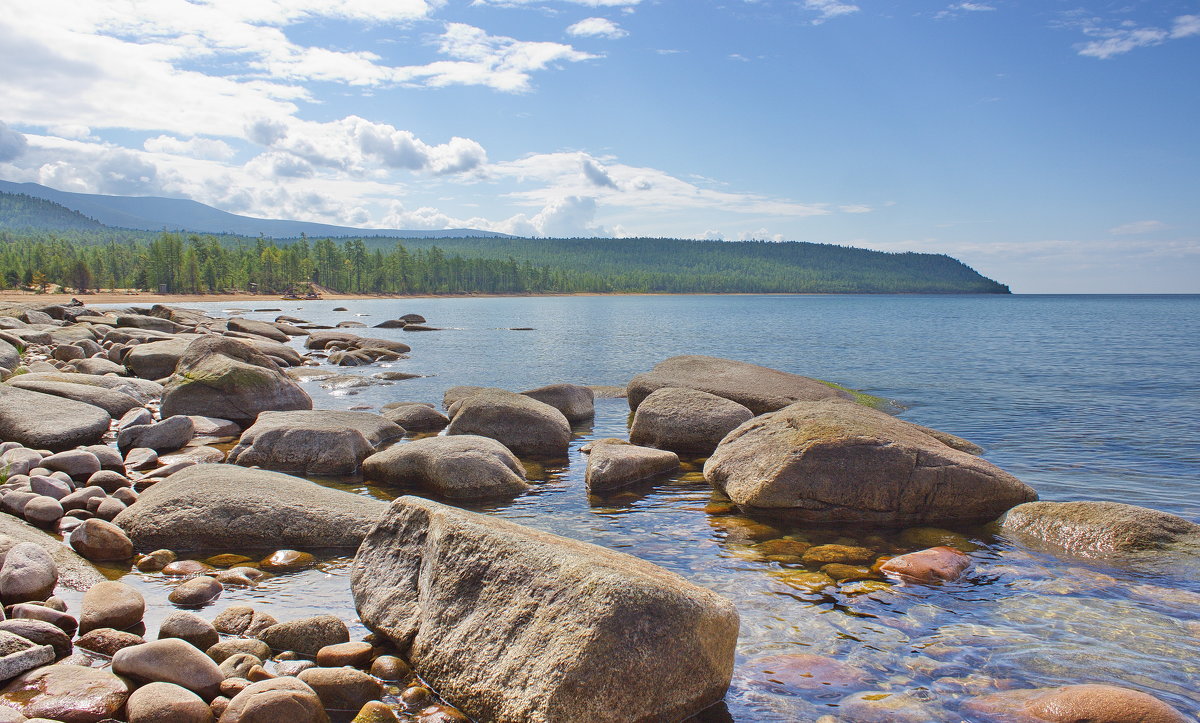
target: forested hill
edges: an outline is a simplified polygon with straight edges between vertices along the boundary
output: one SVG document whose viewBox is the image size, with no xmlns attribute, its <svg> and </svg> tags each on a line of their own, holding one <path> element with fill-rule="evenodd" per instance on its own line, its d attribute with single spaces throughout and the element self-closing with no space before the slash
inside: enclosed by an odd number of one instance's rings
<svg viewBox="0 0 1200 723">
<path fill-rule="evenodd" d="M 22 213 L 0 216 L 0 287 L 44 288 L 58 286 L 79 290 L 105 288 L 167 289 L 171 293 L 214 293 L 252 289 L 268 294 L 303 290 L 311 283 L 347 293 L 445 294 L 496 293 L 1008 293 L 1008 287 L 984 277 L 952 257 L 937 254 L 889 253 L 817 243 L 726 242 L 647 238 L 544 239 L 484 238 L 397 239 L 271 239 L 112 229 L 52 203 L 25 198 Z M 53 230 L 31 230 L 30 213 L 46 224 L 57 223 Z"/>
<path fill-rule="evenodd" d="M 70 210 L 59 204 L 43 199 L 21 194 L 0 193 L 0 228 L 11 229 L 30 229 L 53 230 L 80 229 L 104 229 L 103 224 L 76 211 Z"/>
</svg>

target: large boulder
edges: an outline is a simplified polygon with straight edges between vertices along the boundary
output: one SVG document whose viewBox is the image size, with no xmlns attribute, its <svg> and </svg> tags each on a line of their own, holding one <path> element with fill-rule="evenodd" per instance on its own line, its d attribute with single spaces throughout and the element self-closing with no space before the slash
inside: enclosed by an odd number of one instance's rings
<svg viewBox="0 0 1200 723">
<path fill-rule="evenodd" d="M 553 407 L 530 397 L 501 390 L 485 390 L 457 402 L 447 433 L 451 435 L 471 434 L 489 437 L 498 441 L 514 453 L 523 456 L 562 457 L 566 455 L 571 437 L 570 423 L 561 412 Z"/>
<path fill-rule="evenodd" d="M 82 591 L 105 579 L 92 564 L 63 544 L 62 541 L 10 515 L 0 514 L 0 560 L 11 549 L 21 542 L 31 542 L 49 552 L 54 561 L 58 576 L 59 585 Z"/>
<path fill-rule="evenodd" d="M 442 695 L 474 719 L 513 722 L 574 721 L 640 723 L 683 720 L 720 700 L 731 680 L 739 615 L 729 601 L 653 564 L 622 553 L 532 529 L 508 521 L 408 496 L 394 500 L 385 518 L 370 532 L 355 558 L 351 586 L 362 622 L 406 650 L 414 669 Z"/>
<path fill-rule="evenodd" d="M 179 360 L 176 371 L 163 391 L 161 413 L 164 418 L 176 415 L 196 415 L 217 417 L 247 425 L 253 422 L 261 412 L 312 409 L 312 399 L 296 383 L 283 374 L 271 359 L 247 344 L 237 340 L 218 336 L 206 336 L 193 341 Z"/>
<path fill-rule="evenodd" d="M 851 395 L 810 378 L 744 362 L 700 355 L 685 355 L 670 358 L 656 365 L 651 371 L 635 376 L 627 386 L 628 404 L 635 411 L 643 400 L 656 390 L 667 387 L 680 387 L 700 390 L 737 402 L 757 414 L 775 411 L 798 401 L 814 401 L 830 399 L 851 399 Z"/>
<path fill-rule="evenodd" d="M 432 437 L 396 445 L 369 457 L 363 462 L 363 474 L 369 479 L 389 484 L 403 484 L 419 486 L 443 497 L 462 499 L 499 497 L 516 495 L 528 489 L 525 479 L 526 472 L 519 460 L 503 445 L 493 439 L 474 435 Z"/>
<path fill-rule="evenodd" d="M 382 443 L 402 437 L 406 430 L 381 416 L 367 412 L 318 410 L 263 412 L 254 424 L 244 432 L 237 446 L 230 452 L 229 459 L 235 464 L 309 474 L 346 475 L 355 473 L 366 458 L 375 452 Z"/>
<path fill-rule="evenodd" d="M 142 402 L 121 391 L 90 385 L 62 382 L 27 380 L 18 375 L 8 382 L 10 386 L 81 402 L 103 409 L 111 418 L 118 419 L 130 410 L 142 406 Z"/>
<path fill-rule="evenodd" d="M 131 682 L 108 671 L 78 665 L 60 664 L 37 668 L 12 680 L 0 692 L 0 704 L 14 709 L 28 718 L 37 718 L 74 723 L 95 723 L 110 719 L 123 709 L 127 699 L 135 687 Z"/>
<path fill-rule="evenodd" d="M 1042 501 L 1023 504 L 1009 510 L 999 521 L 1000 530 L 1005 534 L 1036 546 L 1088 557 L 1101 556 L 1114 553 L 1133 553 L 1141 551 L 1172 550 L 1187 551 L 1200 554 L 1200 525 L 1180 517 L 1153 509 L 1112 502 L 1096 501 L 1054 502 Z"/>
<path fill-rule="evenodd" d="M 92 386 L 118 391 L 128 395 L 144 404 L 157 398 L 163 393 L 163 386 L 154 381 L 135 378 L 64 372 L 36 372 L 20 375 L 21 382 L 44 381 L 59 382 Z"/>
<path fill-rule="evenodd" d="M 727 435 L 704 465 L 705 477 L 741 507 L 785 511 L 797 520 L 826 522 L 851 521 L 906 525 L 935 522 L 981 522 L 991 520 L 1016 505 L 1037 499 L 1036 491 L 986 460 L 952 448 L 910 424 L 879 411 L 851 402 L 835 400 L 819 402 L 801 402 L 751 420 Z"/>
<path fill-rule="evenodd" d="M 206 550 L 304 548 L 354 548 L 386 509 L 387 504 L 361 496 L 324 487 L 304 479 L 278 473 L 223 464 L 197 464 L 181 470 L 144 491 L 136 503 L 120 513 L 113 522 L 126 531 L 138 549 Z"/>
<path fill-rule="evenodd" d="M 138 344 L 131 349 L 124 359 L 125 365 L 133 375 L 145 379 L 156 380 L 168 377 L 174 372 L 178 362 L 190 344 L 200 337 L 196 335 L 183 335 L 171 339 Z"/>
<path fill-rule="evenodd" d="M 594 404 L 595 393 L 588 387 L 571 384 L 559 383 L 521 392 L 525 395 L 556 408 L 572 423 L 584 422 L 593 418 L 595 413 Z"/>
<path fill-rule="evenodd" d="M 650 394 L 637 406 L 630 432 L 630 441 L 637 444 L 705 456 L 710 455 L 724 437 L 730 432 L 753 417 L 753 412 L 742 404 L 705 392 L 687 388 L 668 387 L 656 390 Z"/>
<path fill-rule="evenodd" d="M 449 424 L 449 419 L 428 404 L 417 402 L 392 402 L 384 405 L 381 409 L 381 414 L 390 421 L 402 427 L 409 433 L 415 433 L 441 430 Z"/>
<path fill-rule="evenodd" d="M 282 331 L 273 324 L 266 322 L 233 317 L 228 320 L 227 325 L 228 330 L 257 335 L 273 341 L 284 343 L 289 342 L 289 336 Z"/>
<path fill-rule="evenodd" d="M 0 440 L 14 441 L 35 449 L 63 450 L 99 442 L 108 430 L 111 420 L 110 415 L 101 408 L 81 402 L 6 385 L 0 385 Z"/>
<path fill-rule="evenodd" d="M 679 458 L 674 452 L 609 441 L 593 443 L 590 448 L 585 476 L 585 481 L 590 491 L 601 492 L 619 488 L 678 470 Z"/>
</svg>

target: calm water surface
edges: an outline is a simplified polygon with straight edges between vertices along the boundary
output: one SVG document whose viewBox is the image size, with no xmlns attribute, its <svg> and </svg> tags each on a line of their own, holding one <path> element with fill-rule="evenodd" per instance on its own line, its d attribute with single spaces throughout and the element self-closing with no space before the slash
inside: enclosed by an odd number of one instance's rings
<svg viewBox="0 0 1200 723">
<path fill-rule="evenodd" d="M 402 340 L 414 347 L 410 358 L 384 366 L 428 377 L 356 388 L 326 389 L 318 381 L 304 384 L 319 408 L 373 407 L 400 400 L 436 402 L 450 385 L 471 384 L 522 390 L 556 382 L 619 385 L 672 354 L 698 353 L 739 359 L 838 382 L 896 401 L 904 418 L 966 437 L 986 448 L 985 457 L 1032 485 L 1048 500 L 1103 499 L 1150 506 L 1200 521 L 1200 297 L 1078 297 L 678 296 L 396 300 L 196 304 L 211 312 L 269 307 L 280 311 L 244 312 L 246 318 L 271 319 L 282 313 L 325 324 L 357 320 L 370 325 L 414 311 L 445 331 L 423 333 L 370 329 L 356 333 Z M 627 405 L 622 399 L 598 399 L 595 424 L 579 428 L 566 464 L 529 465 L 539 480 L 534 492 L 479 510 L 646 558 L 733 599 L 742 616 L 737 669 L 725 710 L 712 720 L 761 721 L 833 720 L 886 721 L 970 720 L 962 701 L 999 690 L 1083 682 L 1112 682 L 1152 692 L 1192 716 L 1200 712 L 1200 575 L 1194 567 L 1130 570 L 1039 554 L 977 529 L 956 530 L 977 564 L 966 580 L 937 588 L 858 582 L 813 589 L 802 563 L 767 560 L 770 539 L 861 544 L 883 555 L 914 548 L 914 534 L 865 528 L 803 529 L 704 510 L 718 498 L 692 466 L 675 477 L 602 499 L 587 497 L 579 446 L 596 437 L 627 435 Z M 252 591 L 229 590 L 209 613 L 246 600 L 286 618 L 329 611 L 354 621 L 346 558 L 331 558 L 319 569 L 280 577 Z M 781 655 L 820 655 L 842 661 L 813 678 L 781 675 Z M 133 573 L 125 577 L 164 604 L 169 587 L 159 576 Z M 349 479 L 340 486 L 388 499 L 404 492 Z M 382 367 L 338 369 L 367 378 Z"/>
</svg>

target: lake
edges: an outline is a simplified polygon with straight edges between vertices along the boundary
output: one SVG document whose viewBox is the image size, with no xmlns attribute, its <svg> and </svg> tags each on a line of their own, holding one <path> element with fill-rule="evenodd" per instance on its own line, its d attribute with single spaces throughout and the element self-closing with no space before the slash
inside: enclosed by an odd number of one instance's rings
<svg viewBox="0 0 1200 723">
<path fill-rule="evenodd" d="M 984 456 L 1053 500 L 1109 500 L 1148 506 L 1200 521 L 1200 296 L 624 296 L 614 297 L 475 298 L 297 302 L 265 298 L 260 302 L 188 304 L 220 315 L 224 309 L 274 308 L 244 317 L 271 320 L 282 313 L 325 324 L 357 320 L 368 325 L 418 312 L 441 332 L 361 329 L 363 335 L 402 340 L 414 347 L 408 360 L 338 371 L 364 377 L 386 369 L 421 374 L 421 378 L 356 388 L 326 389 L 318 381 L 304 383 L 319 408 L 377 407 L 389 401 L 439 402 L 446 387 L 467 384 L 522 390 L 557 382 L 616 386 L 673 354 L 705 354 L 742 360 L 839 383 L 893 400 L 903 418 L 968 438 L 986 449 Z M 742 721 L 853 720 L 966 720 L 958 708 L 969 698 L 1003 689 L 1104 681 L 1146 690 L 1193 716 L 1200 712 L 1200 580 L 1195 567 L 1135 571 L 1038 554 L 978 529 L 956 529 L 976 562 L 968 578 L 942 587 L 859 585 L 807 590 L 796 566 L 767 560 L 754 545 L 773 537 L 864 544 L 883 551 L 904 544 L 899 532 L 867 528 L 805 529 L 703 511 L 714 495 L 693 465 L 672 478 L 600 499 L 588 497 L 583 481 L 585 460 L 577 448 L 593 438 L 626 435 L 628 408 L 624 399 L 598 399 L 595 423 L 578 429 L 567 464 L 531 465 L 536 489 L 515 500 L 476 509 L 648 559 L 733 599 L 743 617 L 737 668 L 725 708 L 710 719 Z M 317 570 L 279 577 L 253 591 L 229 590 L 208 614 L 245 600 L 287 618 L 330 610 L 353 621 L 347 559 L 334 557 Z M 783 679 L 766 671 L 777 655 L 820 655 L 841 661 L 824 680 Z M 169 589 L 161 577 L 134 572 L 124 577 L 158 602 Z M 345 479 L 331 484 L 386 498 L 405 492 Z"/>
</svg>

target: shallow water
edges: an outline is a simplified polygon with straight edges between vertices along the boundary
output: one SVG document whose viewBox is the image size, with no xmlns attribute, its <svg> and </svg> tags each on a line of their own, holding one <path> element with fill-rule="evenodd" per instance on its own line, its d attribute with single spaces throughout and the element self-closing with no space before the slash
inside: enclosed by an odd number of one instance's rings
<svg viewBox="0 0 1200 723">
<path fill-rule="evenodd" d="M 411 312 L 423 314 L 439 332 L 360 329 L 354 333 L 402 340 L 414 347 L 410 360 L 337 371 L 366 377 L 385 368 L 433 376 L 355 389 L 327 390 L 314 381 L 304 384 L 320 408 L 347 408 L 404 400 L 439 402 L 446 387 L 465 383 L 522 390 L 559 381 L 618 385 L 674 353 L 702 353 L 736 358 L 843 383 L 899 402 L 904 418 L 966 437 L 986 448 L 985 456 L 1038 489 L 1044 500 L 1107 499 L 1153 507 L 1200 519 L 1200 297 L 742 297 L 597 297 L 514 299 L 433 299 L 195 305 L 215 312 L 236 307 L 282 309 L 244 315 L 269 320 L 282 313 L 329 324 L 352 319 L 370 325 Z M 626 401 L 599 398 L 594 425 L 580 428 L 566 463 L 546 464 L 532 493 L 476 509 L 648 559 L 731 598 L 742 616 L 737 669 L 725 707 L 713 720 L 796 721 L 831 715 L 847 720 L 969 720 L 958 708 L 969 697 L 1006 689 L 1080 682 L 1112 682 L 1151 692 L 1193 716 L 1200 711 L 1200 574 L 1190 565 L 1150 572 L 1055 558 L 973 529 L 959 530 L 971 543 L 975 567 L 964 581 L 937 587 L 855 582 L 812 590 L 802 562 L 767 559 L 759 543 L 784 536 L 813 543 L 862 544 L 879 556 L 914 548 L 899 532 L 865 528 L 807 529 L 705 511 L 718 498 L 693 470 L 603 499 L 587 498 L 579 447 L 590 439 L 627 434 Z M 243 600 L 285 619 L 328 611 L 354 621 L 346 558 L 333 557 L 317 569 L 281 576 L 252 591 L 229 589 L 206 615 Z M 850 667 L 821 667 L 815 677 L 788 676 L 778 655 L 830 656 Z M 127 575 L 153 601 L 164 601 L 170 586 L 160 575 Z M 382 489 L 351 480 L 336 484 L 386 499 L 411 490 Z"/>
</svg>

